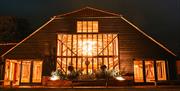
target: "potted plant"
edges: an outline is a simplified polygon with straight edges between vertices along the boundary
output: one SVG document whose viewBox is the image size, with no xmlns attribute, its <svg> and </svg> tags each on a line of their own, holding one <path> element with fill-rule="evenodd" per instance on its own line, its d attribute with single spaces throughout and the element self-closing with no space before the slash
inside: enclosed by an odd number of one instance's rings
<svg viewBox="0 0 180 91">
<path fill-rule="evenodd" d="M 78 77 L 80 73 L 79 69 L 78 71 L 75 71 L 73 66 L 69 65 L 71 66 L 68 66 L 68 70 L 69 72 L 67 76 L 68 79 L 73 80 L 78 79 Z"/>
</svg>

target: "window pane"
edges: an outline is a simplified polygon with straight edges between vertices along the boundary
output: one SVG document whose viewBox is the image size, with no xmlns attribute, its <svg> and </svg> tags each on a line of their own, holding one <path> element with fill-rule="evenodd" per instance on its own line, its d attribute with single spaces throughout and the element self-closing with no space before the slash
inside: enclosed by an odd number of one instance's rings
<svg viewBox="0 0 180 91">
<path fill-rule="evenodd" d="M 118 55 L 118 49 L 117 51 L 118 47 L 118 42 L 117 35 L 113 35 L 114 42 L 113 40 L 114 49 L 113 47 L 114 51 L 114 55 Z M 114 39 L 114 38 L 115 38 L 116 39 Z"/>
<path fill-rule="evenodd" d="M 98 21 L 93 21 L 93 32 L 98 32 Z"/>
<path fill-rule="evenodd" d="M 82 39 L 83 36 L 82 35 L 78 35 L 78 43 L 77 47 L 78 45 L 78 50 L 77 51 L 79 56 L 83 55 L 82 54 L 82 41 L 83 37 Z"/>
<path fill-rule="evenodd" d="M 93 28 L 92 23 L 92 21 L 88 21 L 88 32 L 92 32 Z"/>
<path fill-rule="evenodd" d="M 117 56 L 114 60 L 114 69 L 117 71 L 119 71 L 119 61 Z"/>
<path fill-rule="evenodd" d="M 42 70 L 42 61 L 34 61 L 33 64 L 33 77 L 32 82 L 41 82 Z"/>
<path fill-rule="evenodd" d="M 30 71 L 31 65 L 31 61 L 22 61 L 22 68 L 21 81 L 23 83 L 29 83 L 30 81 Z"/>
<path fill-rule="evenodd" d="M 62 52 L 62 56 L 66 56 L 67 52 L 67 35 L 63 35 L 63 39 L 61 41 L 63 42 L 63 46 L 62 44 L 63 47 L 62 50 L 63 48 Z"/>
<path fill-rule="evenodd" d="M 68 35 L 67 38 L 68 38 L 67 41 L 67 46 L 66 44 L 67 48 L 67 52 L 66 50 L 67 54 L 67 56 L 71 56 L 71 52 L 72 53 L 70 49 L 72 49 L 71 46 L 72 42 L 71 44 L 72 39 L 71 41 L 72 36 L 70 35 Z"/>
<path fill-rule="evenodd" d="M 98 32 L 98 21 L 77 21 L 77 31 L 78 33 L 82 33 L 83 31 L 83 33 L 88 32 Z"/>
<path fill-rule="evenodd" d="M 57 46 L 57 56 L 60 56 L 61 54 L 61 48 L 62 44 L 60 40 L 62 40 L 61 37 L 63 36 L 59 35 L 58 34 Z"/>
<path fill-rule="evenodd" d="M 61 62 L 62 62 L 61 58 L 57 58 L 56 70 L 57 69 L 62 69 L 62 65 Z"/>
<path fill-rule="evenodd" d="M 102 49 L 104 49 L 103 53 L 104 51 L 104 56 L 107 56 L 108 55 L 107 44 L 108 46 L 107 39 L 107 34 L 103 34 L 103 44 L 104 48 Z"/>
<path fill-rule="evenodd" d="M 102 34 L 98 34 L 98 45 L 97 43 L 98 49 L 98 53 L 99 55 L 103 55 L 103 50 L 102 52 L 103 48 L 103 44 L 102 46 L 103 42 L 102 39 L 103 41 L 102 36 Z"/>
<path fill-rule="evenodd" d="M 99 63 L 98 68 L 102 67 L 100 66 L 103 65 L 102 58 L 98 58 L 98 65 Z"/>
<path fill-rule="evenodd" d="M 77 21 L 77 32 L 82 32 L 82 22 L 81 21 Z"/>
<path fill-rule="evenodd" d="M 63 72 L 67 73 L 67 66 L 66 68 L 67 65 L 66 58 L 62 58 L 61 62 L 62 60 L 61 64 L 62 62 L 61 66 L 62 64 L 62 68 L 60 68 Z"/>
<path fill-rule="evenodd" d="M 157 71 L 157 76 L 158 80 L 166 80 L 166 74 L 165 61 L 161 60 L 163 61 L 156 61 Z"/>
<path fill-rule="evenodd" d="M 154 82 L 155 81 L 154 68 L 154 61 L 145 61 L 145 67 L 146 77 L 146 81 L 149 82 Z"/>
<path fill-rule="evenodd" d="M 8 80 L 12 80 L 10 78 L 11 73 L 10 75 L 10 60 L 6 60 L 5 67 L 5 74 L 4 81 L 5 79 L 4 84 L 5 85 L 10 85 L 10 84 Z"/>
<path fill-rule="evenodd" d="M 114 68 L 114 61 L 112 57 L 110 58 L 109 59 L 109 70 L 115 69 Z"/>
<path fill-rule="evenodd" d="M 97 65 L 97 58 L 93 58 L 93 69 L 94 67 L 93 71 L 96 72 L 98 68 Z"/>
<path fill-rule="evenodd" d="M 21 64 L 20 66 L 21 62 L 21 61 L 16 60 L 12 60 L 6 59 L 6 61 L 5 66 L 6 64 L 5 72 L 4 85 L 10 85 L 10 80 L 14 81 L 13 84 L 14 85 L 19 85 L 20 77 L 20 72 Z"/>
<path fill-rule="evenodd" d="M 73 42 L 72 40 L 73 44 L 72 47 L 73 55 L 74 57 L 77 53 L 77 44 L 78 46 L 77 41 L 77 35 L 73 35 Z"/>
<path fill-rule="evenodd" d="M 92 58 L 88 58 L 88 60 L 86 62 L 88 61 L 88 65 L 87 63 L 85 63 L 88 68 L 87 71 L 88 69 L 88 74 L 92 74 Z"/>
<path fill-rule="evenodd" d="M 143 62 L 141 61 L 134 61 L 134 81 L 137 82 L 144 82 L 143 77 Z"/>
<path fill-rule="evenodd" d="M 93 36 L 93 43 L 92 48 L 93 46 L 93 51 L 92 55 L 95 56 L 97 55 L 97 49 L 98 51 L 97 46 L 97 35 L 95 33 Z"/>
<path fill-rule="evenodd" d="M 83 21 L 83 31 L 81 32 L 87 32 L 87 21 Z"/>
</svg>

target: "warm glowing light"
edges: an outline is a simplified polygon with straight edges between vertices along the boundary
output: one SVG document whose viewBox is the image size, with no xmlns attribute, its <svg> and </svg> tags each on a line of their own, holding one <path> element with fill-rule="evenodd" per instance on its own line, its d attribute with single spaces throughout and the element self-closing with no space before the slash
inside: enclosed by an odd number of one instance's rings
<svg viewBox="0 0 180 91">
<path fill-rule="evenodd" d="M 22 61 L 22 68 L 21 81 L 23 83 L 29 83 L 30 81 L 31 67 L 31 61 Z"/>
<path fill-rule="evenodd" d="M 61 78 L 57 75 L 56 71 L 53 71 L 51 74 L 50 80 L 56 81 L 54 80 L 59 80 Z"/>
<path fill-rule="evenodd" d="M 103 64 L 109 67 L 110 70 L 114 69 L 115 70 L 119 71 L 118 51 L 118 41 L 117 34 L 95 34 L 97 33 L 92 34 L 84 33 L 86 34 L 81 33 L 79 34 L 58 34 L 57 45 L 57 57 L 58 55 L 57 62 L 57 69 L 61 69 L 65 72 L 67 73 L 67 71 L 68 65 L 72 65 L 72 66 L 82 70 L 82 74 L 89 74 L 94 73 L 96 69 L 97 69 Z M 87 68 L 87 64 L 84 62 L 89 62 Z M 88 29 L 88 33 L 90 28 L 85 28 Z M 91 22 L 90 22 L 88 23 L 93 23 Z"/>
<path fill-rule="evenodd" d="M 135 68 L 138 68 L 138 65 L 134 65 Z"/>
<path fill-rule="evenodd" d="M 122 76 L 118 76 L 117 78 L 116 76 L 116 79 L 121 81 L 125 80 Z"/>
<path fill-rule="evenodd" d="M 77 32 L 82 32 L 80 33 L 85 32 L 98 32 L 98 21 L 77 21 Z"/>
<path fill-rule="evenodd" d="M 94 50 L 93 46 L 94 48 L 96 44 L 94 41 L 83 41 L 81 46 L 82 48 L 82 53 L 85 53 L 83 54 L 87 56 L 88 55 L 92 55 L 93 53 L 93 48 Z"/>
<path fill-rule="evenodd" d="M 33 61 L 33 75 L 32 82 L 41 82 L 42 70 L 42 61 Z"/>
<path fill-rule="evenodd" d="M 54 80 L 53 81 L 61 79 L 59 77 L 59 76 L 54 75 L 50 77 L 50 80 Z"/>
<path fill-rule="evenodd" d="M 134 63 L 134 81 L 137 82 L 144 82 L 143 75 L 143 69 L 142 65 L 143 67 L 143 62 L 138 60 L 135 60 Z"/>
</svg>

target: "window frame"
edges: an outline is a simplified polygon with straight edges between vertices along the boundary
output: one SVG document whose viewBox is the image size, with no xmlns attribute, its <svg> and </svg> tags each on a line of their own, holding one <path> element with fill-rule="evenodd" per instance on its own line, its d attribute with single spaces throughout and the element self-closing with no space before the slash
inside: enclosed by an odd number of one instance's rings
<svg viewBox="0 0 180 91">
<path fill-rule="evenodd" d="M 156 60 L 151 59 L 151 60 L 150 59 L 146 60 L 138 59 L 133 59 L 133 63 L 135 63 L 135 61 L 142 61 L 143 66 L 142 64 L 143 68 L 143 81 L 144 79 L 143 83 L 146 83 L 158 81 L 162 81 L 162 79 L 158 79 L 158 70 L 157 65 L 158 61 L 163 61 L 164 65 L 164 71 L 165 73 L 164 74 L 166 79 L 163 80 L 163 81 L 168 79 L 168 74 L 167 61 L 165 60 L 160 60 L 156 59 Z M 150 81 L 147 81 L 146 68 L 146 64 L 144 64 L 150 61 L 153 61 L 152 62 L 154 67 L 153 68 L 154 73 L 153 71 L 154 74 L 154 79 Z M 134 73 L 134 82 L 138 82 L 139 81 L 135 81 L 135 71 Z M 135 64 L 132 65 L 135 66 Z"/>
<path fill-rule="evenodd" d="M 98 33 L 99 31 L 99 21 L 95 20 L 80 20 L 76 21 L 76 32 L 79 33 Z"/>
</svg>

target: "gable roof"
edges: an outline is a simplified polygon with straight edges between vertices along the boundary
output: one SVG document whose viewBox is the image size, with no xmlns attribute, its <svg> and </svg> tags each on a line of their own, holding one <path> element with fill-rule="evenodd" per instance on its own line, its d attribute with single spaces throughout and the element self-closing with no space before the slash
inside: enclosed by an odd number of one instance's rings
<svg viewBox="0 0 180 91">
<path fill-rule="evenodd" d="M 90 7 L 84 7 L 86 8 L 82 8 L 71 12 L 59 15 L 56 16 L 56 18 L 65 17 L 118 17 L 121 15 L 109 12 L 94 8 Z"/>
<path fill-rule="evenodd" d="M 2 57 L 4 56 L 15 48 L 28 39 L 39 31 L 55 19 L 57 19 L 63 17 L 75 17 L 79 16 L 86 17 L 116 17 L 120 18 L 129 24 L 133 27 L 139 32 L 143 35 L 145 36 L 159 46 L 165 50 L 172 55 L 176 57 L 176 54 L 174 53 L 166 47 L 147 34 L 140 29 L 132 23 L 122 16 L 122 15 L 109 12 L 93 8 L 89 7 L 87 7 L 77 10 L 67 13 L 60 15 L 55 16 L 53 17 L 47 22 L 31 34 L 28 36 L 23 40 L 10 49 L 2 55 L 0 56 Z"/>
</svg>

